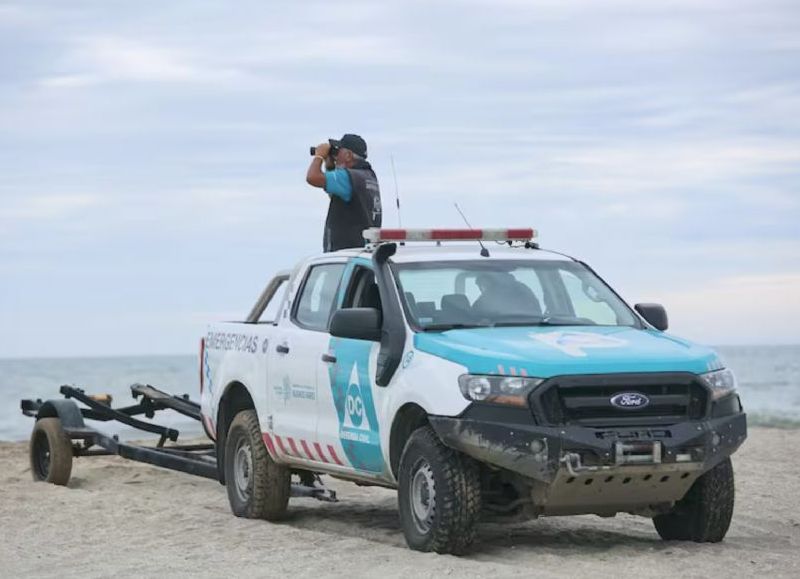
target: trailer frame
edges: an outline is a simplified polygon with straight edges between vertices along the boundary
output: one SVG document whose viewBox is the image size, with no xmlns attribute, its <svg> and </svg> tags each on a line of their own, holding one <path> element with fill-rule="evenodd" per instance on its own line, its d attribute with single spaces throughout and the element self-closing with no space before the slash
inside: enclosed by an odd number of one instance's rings
<svg viewBox="0 0 800 579">
<path fill-rule="evenodd" d="M 135 418 L 142 415 L 152 419 L 159 411 L 172 410 L 202 423 L 200 404 L 190 399 L 187 394 L 173 395 L 147 384 L 134 383 L 129 387 L 136 404 L 116 408 L 112 408 L 113 397 L 107 394 L 95 395 L 87 394 L 83 389 L 70 385 L 63 385 L 58 389 L 64 399 L 24 399 L 19 403 L 22 413 L 37 420 L 54 417 L 60 421 L 60 430 L 69 442 L 71 449 L 71 457 L 58 456 L 58 459 L 71 461 L 72 457 L 119 456 L 123 458 L 214 480 L 219 480 L 215 443 L 176 444 L 180 435 L 179 430 Z M 118 435 L 108 435 L 86 424 L 85 420 L 104 422 L 118 422 L 159 437 L 155 447 L 121 441 Z M 300 482 L 291 484 L 291 497 L 308 497 L 327 502 L 337 502 L 336 493 L 325 487 L 317 475 L 304 471 L 298 471 Z M 35 480 L 48 480 L 47 473 L 37 472 L 36 465 L 42 465 L 45 471 L 53 458 L 50 453 L 67 451 L 58 449 L 58 445 L 37 443 L 37 433 L 35 427 L 31 442 L 31 461 Z M 48 481 L 66 485 L 71 469 L 67 469 L 66 480 Z"/>
</svg>

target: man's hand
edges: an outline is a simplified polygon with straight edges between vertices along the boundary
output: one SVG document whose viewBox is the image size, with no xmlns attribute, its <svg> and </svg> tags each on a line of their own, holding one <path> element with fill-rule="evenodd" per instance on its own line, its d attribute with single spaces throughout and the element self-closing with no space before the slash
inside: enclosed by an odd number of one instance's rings
<svg viewBox="0 0 800 579">
<path fill-rule="evenodd" d="M 326 142 L 320 144 L 315 147 L 315 154 L 307 172 L 307 183 L 313 186 L 321 188 L 325 188 L 325 176 L 322 170 L 322 163 L 325 162 L 326 168 L 330 170 L 332 162 L 329 157 L 330 149 L 330 144 Z"/>
<path fill-rule="evenodd" d="M 327 158 L 330 152 L 330 144 L 327 142 L 319 144 L 315 148 L 315 155 L 325 158 Z"/>
</svg>

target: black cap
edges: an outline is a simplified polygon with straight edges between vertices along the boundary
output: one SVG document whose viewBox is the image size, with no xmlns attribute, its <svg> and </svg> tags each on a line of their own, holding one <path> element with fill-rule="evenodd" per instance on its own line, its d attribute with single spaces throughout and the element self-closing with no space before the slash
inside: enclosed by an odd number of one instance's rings
<svg viewBox="0 0 800 579">
<path fill-rule="evenodd" d="M 329 139 L 329 142 L 332 148 L 346 148 L 362 158 L 367 158 L 367 145 L 363 138 L 358 135 L 352 134 L 346 134 L 339 140 Z"/>
</svg>

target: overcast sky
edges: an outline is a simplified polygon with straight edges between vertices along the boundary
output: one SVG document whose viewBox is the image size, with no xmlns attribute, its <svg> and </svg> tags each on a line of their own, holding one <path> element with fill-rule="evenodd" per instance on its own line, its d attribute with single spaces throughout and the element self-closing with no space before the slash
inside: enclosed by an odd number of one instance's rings
<svg viewBox="0 0 800 579">
<path fill-rule="evenodd" d="M 475 226 L 536 226 L 543 246 L 571 253 L 586 260 L 631 303 L 656 300 L 668 307 L 673 333 L 707 343 L 800 343 L 800 6 L 796 0 L 533 1 L 529 0 L 356 2 L 70 1 L 0 1 L 0 357 L 193 353 L 208 321 L 243 317 L 273 272 L 319 250 L 327 199 L 304 182 L 309 146 L 349 131 L 363 135 L 382 185 L 386 225 L 397 224 L 390 156 L 395 156 L 404 226 L 460 226 L 456 200 Z"/>
</svg>

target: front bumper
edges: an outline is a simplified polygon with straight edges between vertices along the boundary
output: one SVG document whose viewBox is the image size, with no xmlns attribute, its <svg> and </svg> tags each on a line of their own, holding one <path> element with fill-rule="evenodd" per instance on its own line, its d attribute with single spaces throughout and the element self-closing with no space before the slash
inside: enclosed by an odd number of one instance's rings
<svg viewBox="0 0 800 579">
<path fill-rule="evenodd" d="M 460 417 L 429 416 L 430 423 L 445 444 L 489 465 L 519 474 L 531 484 L 534 504 L 541 506 L 540 514 L 614 513 L 620 511 L 631 511 L 651 505 L 669 503 L 681 498 L 698 477 L 732 454 L 746 438 L 746 415 L 742 412 L 727 416 L 664 426 L 591 428 L 580 426 L 544 426 L 514 421 L 514 417 L 521 419 L 524 415 L 473 406 Z"/>
<path fill-rule="evenodd" d="M 560 475 L 572 477 L 591 474 L 611 475 L 637 472 L 654 474 L 672 472 L 691 472 L 693 480 L 736 451 L 747 436 L 747 422 L 745 413 L 741 412 L 725 417 L 685 422 L 663 426 L 637 426 L 593 428 L 581 426 L 544 426 L 522 422 L 523 414 L 499 412 L 473 406 L 460 417 L 430 416 L 431 425 L 445 444 L 489 465 L 508 470 L 541 483 L 552 484 Z"/>
<path fill-rule="evenodd" d="M 741 412 L 726 417 L 680 423 L 667 426 L 589 428 L 580 426 L 547 426 L 492 420 L 490 416 L 468 411 L 460 417 L 429 416 L 431 425 L 445 444 L 478 460 L 545 483 L 553 482 L 559 470 L 578 470 L 582 472 L 607 471 L 645 466 L 676 467 L 691 465 L 702 474 L 735 451 L 746 438 L 746 414 Z M 654 460 L 638 462 L 619 456 L 621 450 L 620 443 L 627 444 L 621 451 L 637 446 L 629 443 L 642 443 L 641 448 L 651 444 L 660 447 Z M 647 452 L 639 452 L 640 458 Z"/>
</svg>

